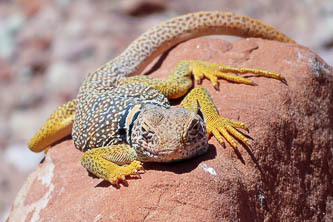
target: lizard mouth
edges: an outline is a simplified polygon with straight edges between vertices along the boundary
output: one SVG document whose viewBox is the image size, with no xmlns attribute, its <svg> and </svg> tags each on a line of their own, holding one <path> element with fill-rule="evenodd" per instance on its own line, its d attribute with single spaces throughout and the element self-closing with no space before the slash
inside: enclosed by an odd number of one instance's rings
<svg viewBox="0 0 333 222">
<path fill-rule="evenodd" d="M 162 109 L 158 107 L 153 107 L 153 109 L 144 109 L 133 122 L 131 133 L 132 143 L 129 144 L 135 149 L 139 160 L 149 162 L 171 162 L 190 158 L 204 153 L 208 147 L 208 140 L 205 123 L 200 116 L 184 108 L 177 107 L 168 109 Z"/>
</svg>

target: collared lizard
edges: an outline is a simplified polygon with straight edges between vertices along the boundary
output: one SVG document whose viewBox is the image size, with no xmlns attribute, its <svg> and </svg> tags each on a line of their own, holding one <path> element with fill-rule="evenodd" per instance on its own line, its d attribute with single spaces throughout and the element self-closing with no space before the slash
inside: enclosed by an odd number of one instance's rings
<svg viewBox="0 0 333 222">
<path fill-rule="evenodd" d="M 81 86 L 77 97 L 56 109 L 44 125 L 29 142 L 29 148 L 36 153 L 44 150 L 51 144 L 72 133 L 75 147 L 85 152 L 82 157 L 81 163 L 88 171 L 114 184 L 124 181 L 126 176 L 138 174 L 142 168 L 142 162 L 167 162 L 186 159 L 206 152 L 208 148 L 208 135 L 214 135 L 219 142 L 223 144 L 223 137 L 233 147 L 237 146 L 233 137 L 248 145 L 248 139 L 235 128 L 248 129 L 244 123 L 225 118 L 220 116 L 207 90 L 200 86 L 193 88 L 193 79 L 199 82 L 204 78 L 208 78 L 214 86 L 218 87 L 218 78 L 222 78 L 232 82 L 254 85 L 252 81 L 237 74 L 250 73 L 285 81 L 283 76 L 273 72 L 249 68 L 236 68 L 231 66 L 191 60 L 180 61 L 170 74 L 167 80 L 156 79 L 149 76 L 137 76 L 153 59 L 173 46 L 183 41 L 203 35 L 222 34 L 234 35 L 244 37 L 259 37 L 283 42 L 294 43 L 294 41 L 273 27 L 263 24 L 258 20 L 230 13 L 214 11 L 210 12 L 199 12 L 176 17 L 148 30 L 138 38 L 121 54 L 94 72 L 88 74 Z M 170 106 L 168 99 L 175 99 L 185 96 L 179 106 Z"/>
</svg>

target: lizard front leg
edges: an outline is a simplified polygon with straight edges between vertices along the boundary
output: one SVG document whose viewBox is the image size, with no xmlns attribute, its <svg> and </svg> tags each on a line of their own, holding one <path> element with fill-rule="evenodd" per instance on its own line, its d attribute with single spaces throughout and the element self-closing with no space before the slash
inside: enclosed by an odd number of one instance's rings
<svg viewBox="0 0 333 222">
<path fill-rule="evenodd" d="M 53 112 L 45 123 L 28 143 L 28 147 L 35 152 L 40 152 L 45 149 L 53 143 L 71 134 L 73 121 L 74 120 L 77 101 L 78 100 L 74 99 L 60 106 Z"/>
<path fill-rule="evenodd" d="M 126 181 L 126 176 L 133 175 L 138 175 L 139 171 L 143 169 L 141 162 L 136 160 L 136 153 L 133 148 L 126 144 L 120 144 L 118 145 L 114 145 L 98 148 L 93 149 L 86 151 L 82 157 L 81 162 L 82 166 L 95 175 L 101 178 L 110 182 L 110 183 L 118 186 L 119 181 Z M 125 166 L 121 166 L 119 165 L 130 164 Z"/>
<path fill-rule="evenodd" d="M 211 97 L 206 89 L 200 86 L 192 89 L 188 95 L 184 98 L 179 106 L 190 110 L 197 113 L 200 109 L 202 113 L 206 123 L 207 134 L 213 134 L 217 139 L 221 143 L 223 143 L 223 137 L 229 142 L 232 147 L 236 148 L 237 146 L 232 136 L 238 139 L 248 146 L 249 146 L 248 139 L 234 128 L 239 128 L 247 130 L 247 126 L 243 123 L 238 121 L 231 120 L 220 116 L 216 107 Z"/>
<path fill-rule="evenodd" d="M 256 75 L 277 79 L 284 82 L 285 78 L 280 74 L 264 70 L 242 67 L 238 68 L 227 65 L 223 65 L 201 61 L 187 60 L 179 62 L 175 68 L 168 77 L 167 80 L 156 79 L 148 76 L 137 76 L 120 79 L 120 85 L 132 83 L 143 83 L 156 89 L 163 93 L 167 98 L 172 99 L 178 98 L 184 96 L 190 89 L 193 85 L 192 74 L 195 81 L 200 82 L 204 77 L 210 80 L 216 89 L 218 88 L 218 78 L 222 78 L 232 82 L 251 85 L 255 85 L 256 84 L 249 79 L 234 74 L 239 74 L 252 73 Z M 222 135 L 233 147 L 237 146 L 231 135 L 243 142 L 244 144 L 249 145 L 248 140 L 234 128 L 248 129 L 243 123 L 225 118 L 224 118 L 219 115 L 214 103 L 206 90 L 201 87 L 196 87 L 187 95 L 181 104 L 181 106 L 191 110 L 197 112 L 200 107 L 206 121 L 207 132 L 214 135 L 221 143 L 223 142 Z"/>
</svg>

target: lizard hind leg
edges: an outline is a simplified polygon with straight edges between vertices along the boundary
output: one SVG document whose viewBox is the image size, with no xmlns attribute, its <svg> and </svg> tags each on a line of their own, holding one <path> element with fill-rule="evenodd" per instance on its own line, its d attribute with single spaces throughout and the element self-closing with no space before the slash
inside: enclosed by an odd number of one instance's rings
<svg viewBox="0 0 333 222">
<path fill-rule="evenodd" d="M 201 61 L 189 60 L 189 62 L 194 78 L 197 82 L 201 82 L 201 80 L 205 77 L 210 80 L 214 87 L 217 88 L 218 86 L 218 77 L 232 82 L 250 85 L 257 85 L 249 79 L 234 74 L 242 74 L 251 73 L 259 76 L 263 76 L 269 78 L 273 78 L 285 82 L 285 78 L 280 74 L 273 72 L 259 69 L 242 67 L 234 67 L 227 65 L 218 64 L 207 62 Z"/>
<path fill-rule="evenodd" d="M 32 151 L 36 152 L 40 152 L 47 149 L 51 144 L 71 134 L 72 126 L 74 119 L 77 101 L 78 100 L 74 99 L 60 106 L 53 112 L 45 123 L 37 132 L 29 142 L 28 146 Z"/>
<path fill-rule="evenodd" d="M 126 182 L 126 176 L 135 175 L 139 175 L 140 170 L 143 170 L 142 163 L 136 160 L 136 153 L 133 148 L 126 144 L 120 144 L 118 145 L 113 145 L 99 148 L 95 148 L 85 152 L 81 160 L 81 165 L 85 168 L 90 172 L 98 177 L 108 181 L 112 184 L 118 186 L 118 182 Z M 125 164 L 129 165 L 121 166 Z"/>
<path fill-rule="evenodd" d="M 218 79 L 220 78 L 231 82 L 252 85 L 257 85 L 249 79 L 238 75 L 250 73 L 260 76 L 277 79 L 283 82 L 286 82 L 285 78 L 281 75 L 277 73 L 260 69 L 240 67 L 236 67 L 197 60 L 181 60 L 176 66 L 169 75 L 167 80 L 156 79 L 149 76 L 135 76 L 123 78 L 119 81 L 119 85 L 125 85 L 131 83 L 142 83 L 158 90 L 169 99 L 174 99 L 179 98 L 185 95 L 193 85 L 193 81 L 191 77 L 193 75 L 195 81 L 200 83 L 203 78 L 207 78 L 213 85 L 218 90 Z"/>
</svg>

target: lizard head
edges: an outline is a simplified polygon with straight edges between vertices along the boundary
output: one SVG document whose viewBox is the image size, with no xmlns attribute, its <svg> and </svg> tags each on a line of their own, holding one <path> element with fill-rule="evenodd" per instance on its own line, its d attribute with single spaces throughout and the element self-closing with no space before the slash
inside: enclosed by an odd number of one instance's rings
<svg viewBox="0 0 333 222">
<path fill-rule="evenodd" d="M 205 124 L 202 118 L 193 112 L 184 108 L 174 107 L 167 109 L 156 106 L 151 106 L 141 111 L 141 112 L 133 124 L 131 135 L 132 147 L 135 148 L 138 155 L 138 159 L 142 161 L 164 162 L 168 162 L 190 158 L 194 156 L 202 154 L 208 150 L 208 137 Z"/>
</svg>

